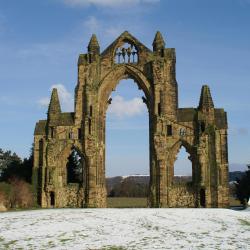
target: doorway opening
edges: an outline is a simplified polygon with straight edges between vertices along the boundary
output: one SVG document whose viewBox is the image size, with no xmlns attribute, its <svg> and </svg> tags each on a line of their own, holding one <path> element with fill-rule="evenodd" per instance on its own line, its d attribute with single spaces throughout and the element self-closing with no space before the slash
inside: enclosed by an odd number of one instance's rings
<svg viewBox="0 0 250 250">
<path fill-rule="evenodd" d="M 55 194 L 52 190 L 50 193 L 50 206 L 53 207 L 55 206 Z"/>
<path fill-rule="evenodd" d="M 200 206 L 202 207 L 206 207 L 206 201 L 205 194 L 205 190 L 206 189 L 202 188 L 200 190 Z"/>
<path fill-rule="evenodd" d="M 192 183 L 192 163 L 190 159 L 190 156 L 187 152 L 184 146 L 181 146 L 180 150 L 177 156 L 177 158 L 174 165 L 174 178 L 173 180 L 174 184 L 179 184 Z"/>
<path fill-rule="evenodd" d="M 126 80 L 121 80 L 117 86 L 115 92 L 112 92 L 109 100 L 112 100 L 106 112 L 106 155 L 105 159 L 106 171 L 106 177 L 107 199 L 108 207 L 147 207 L 147 202 L 149 179 L 149 117 L 147 107 L 143 100 L 146 99 L 143 91 L 139 89 L 136 83 L 131 79 Z"/>
</svg>

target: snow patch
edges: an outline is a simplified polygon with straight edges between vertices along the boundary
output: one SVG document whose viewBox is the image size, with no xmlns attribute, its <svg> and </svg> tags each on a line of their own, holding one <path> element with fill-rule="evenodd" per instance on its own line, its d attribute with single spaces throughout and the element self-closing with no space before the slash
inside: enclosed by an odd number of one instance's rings
<svg viewBox="0 0 250 250">
<path fill-rule="evenodd" d="M 249 249 L 249 238 L 250 210 L 245 210 L 244 212 L 225 209 L 46 209 L 42 210 L 15 212 L 8 212 L 0 213 L 0 249 L 92 249 L 108 249 L 112 247 L 128 249 L 207 249 Z"/>
</svg>

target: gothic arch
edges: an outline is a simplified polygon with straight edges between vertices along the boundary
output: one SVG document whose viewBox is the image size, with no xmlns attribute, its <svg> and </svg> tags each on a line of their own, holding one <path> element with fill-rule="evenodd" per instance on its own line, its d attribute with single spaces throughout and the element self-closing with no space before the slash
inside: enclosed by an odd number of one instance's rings
<svg viewBox="0 0 250 250">
<path fill-rule="evenodd" d="M 68 154 L 69 156 L 73 149 L 74 149 L 80 154 L 84 157 L 85 157 L 84 151 L 81 149 L 82 147 L 80 144 L 76 143 L 70 143 L 68 144 L 62 147 L 64 148 L 61 150 L 59 154 L 58 160 L 59 162 L 62 158 L 63 157 L 67 156 Z"/>
<path fill-rule="evenodd" d="M 195 148 L 186 141 L 182 139 L 180 140 L 178 140 L 171 148 L 169 154 L 169 160 L 171 160 L 171 156 L 172 157 L 177 155 L 181 147 L 183 146 L 185 149 L 190 155 L 191 156 L 195 154 Z M 176 159 L 176 158 L 175 156 L 175 161 Z"/>
<path fill-rule="evenodd" d="M 182 139 L 180 140 L 178 140 L 171 148 L 168 154 L 168 159 L 170 170 L 170 182 L 173 183 L 174 171 L 174 165 L 177 159 L 177 156 L 182 146 L 183 147 L 189 155 L 189 160 L 191 161 L 192 165 L 192 173 L 193 173 L 192 177 L 194 177 L 197 170 L 196 153 L 195 148 L 186 141 Z"/>
<path fill-rule="evenodd" d="M 117 65 L 111 70 L 106 74 L 100 82 L 98 93 L 99 106 L 100 105 L 105 104 L 105 101 L 107 101 L 111 93 L 116 87 L 119 83 L 120 80 L 130 78 L 134 80 L 138 86 L 138 87 L 142 89 L 148 101 L 151 102 L 151 101 L 153 97 L 152 91 L 152 87 L 144 72 L 143 72 L 135 66 L 131 65 L 121 64 L 122 65 Z"/>
</svg>

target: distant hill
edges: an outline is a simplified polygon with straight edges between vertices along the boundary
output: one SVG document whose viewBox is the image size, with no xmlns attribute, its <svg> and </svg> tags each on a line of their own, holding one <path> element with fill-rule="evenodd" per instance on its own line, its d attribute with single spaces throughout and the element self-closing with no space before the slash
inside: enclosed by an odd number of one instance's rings
<svg viewBox="0 0 250 250">
<path fill-rule="evenodd" d="M 247 170 L 247 164 L 232 163 L 230 163 L 229 166 L 229 171 L 232 172 L 236 172 L 238 171 L 243 172 Z"/>
<path fill-rule="evenodd" d="M 241 179 L 242 175 L 243 177 L 244 172 L 238 171 L 232 171 L 234 172 L 229 172 L 229 182 L 232 182 L 238 180 L 236 179 Z"/>
<path fill-rule="evenodd" d="M 106 183 L 108 196 L 125 196 L 138 197 L 142 197 L 147 193 L 149 185 L 149 181 L 150 179 L 149 175 L 128 175 L 126 176 L 107 177 L 106 179 Z M 244 173 L 244 172 L 239 171 L 235 171 L 233 172 L 229 172 L 229 182 L 237 181 L 236 180 L 237 178 L 241 178 Z M 176 176 L 175 175 L 174 180 L 176 183 L 191 182 L 192 178 L 191 176 L 183 176 L 179 175 L 181 176 Z"/>
<path fill-rule="evenodd" d="M 110 177 L 106 178 L 106 184 L 108 196 L 114 197 L 120 196 L 120 197 L 124 196 L 135 197 L 144 197 L 147 195 L 148 191 L 149 183 L 150 179 L 149 175 L 129 175 L 127 176 L 122 176 Z M 192 178 L 191 176 L 175 176 L 174 179 L 176 183 L 191 182 Z"/>
<path fill-rule="evenodd" d="M 144 197 L 147 195 L 149 183 L 149 176 L 147 175 L 129 175 L 127 176 L 119 176 L 106 178 L 106 182 L 107 192 L 108 196 L 113 197 L 124 197 L 122 196 L 131 197 Z"/>
</svg>

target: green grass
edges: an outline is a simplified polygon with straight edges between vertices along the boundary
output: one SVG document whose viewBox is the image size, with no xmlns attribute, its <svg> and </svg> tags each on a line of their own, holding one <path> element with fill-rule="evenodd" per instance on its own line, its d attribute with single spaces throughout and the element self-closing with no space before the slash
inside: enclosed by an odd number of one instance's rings
<svg viewBox="0 0 250 250">
<path fill-rule="evenodd" d="M 242 219 L 238 219 L 241 224 L 245 226 L 250 226 L 250 221 L 249 221 Z"/>
<path fill-rule="evenodd" d="M 238 200 L 233 197 L 229 197 L 229 200 L 230 206 L 242 206 L 242 205 L 239 200 Z"/>
<path fill-rule="evenodd" d="M 69 238 L 63 238 L 65 239 L 60 239 L 60 242 L 64 243 L 73 239 Z"/>
<path fill-rule="evenodd" d="M 3 243 L 3 245 L 5 248 L 6 249 L 10 249 L 11 248 L 12 250 L 12 245 L 16 243 L 18 241 L 16 240 L 12 240 L 6 243 Z"/>
<path fill-rule="evenodd" d="M 107 246 L 105 247 L 104 247 L 100 250 L 126 250 L 126 248 L 119 246 Z"/>
<path fill-rule="evenodd" d="M 141 198 L 127 197 L 109 197 L 108 196 L 107 201 L 108 208 L 143 208 L 147 207 L 147 199 L 146 197 Z"/>
</svg>

